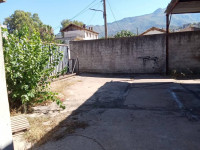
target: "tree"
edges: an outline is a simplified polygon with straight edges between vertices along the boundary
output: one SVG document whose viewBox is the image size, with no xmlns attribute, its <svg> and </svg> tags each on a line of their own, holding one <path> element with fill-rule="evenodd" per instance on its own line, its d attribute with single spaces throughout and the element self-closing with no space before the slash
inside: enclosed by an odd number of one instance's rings
<svg viewBox="0 0 200 150">
<path fill-rule="evenodd" d="M 135 36 L 133 33 L 127 30 L 123 30 L 119 32 L 113 37 L 117 38 L 124 37 L 130 37 Z"/>
<path fill-rule="evenodd" d="M 9 33 L 13 33 L 16 30 L 20 30 L 25 26 L 27 26 L 29 30 L 30 33 L 34 33 L 32 32 L 35 31 L 40 32 L 41 39 L 44 41 L 51 39 L 52 40 L 54 39 L 53 32 L 53 30 L 51 26 L 43 24 L 38 15 L 39 14 L 34 13 L 33 15 L 29 12 L 25 12 L 20 10 L 16 10 L 10 17 L 5 18 L 4 25 L 7 25 L 8 31 Z"/>
<path fill-rule="evenodd" d="M 55 45 L 43 44 L 40 38 L 39 32 L 34 31 L 30 33 L 28 27 L 22 27 L 22 29 L 18 31 L 18 30 L 13 31 L 13 33 L 7 33 L 7 37 L 3 39 L 5 65 L 5 67 L 9 99 L 11 106 L 18 107 L 23 106 L 21 105 L 27 106 L 35 102 L 42 102 L 48 100 L 52 100 L 57 102 L 57 104 L 63 107 L 61 101 L 55 97 L 55 93 L 48 91 L 48 86 L 53 78 L 58 77 L 51 75 L 53 71 L 64 55 L 56 49 L 58 48 Z M 50 57 L 54 57 L 52 58 L 50 62 Z"/>
<path fill-rule="evenodd" d="M 72 21 L 68 20 L 70 19 L 65 19 L 67 20 L 63 20 L 61 23 L 63 29 L 64 28 L 70 24 L 74 24 L 79 26 L 83 26 L 84 24 L 84 23 L 76 20 Z"/>
<path fill-rule="evenodd" d="M 55 36 L 54 35 L 53 28 L 51 26 L 47 25 L 42 25 L 40 28 L 39 33 L 40 31 L 40 36 L 43 42 L 44 41 L 48 41 L 49 42 L 54 41 Z"/>
<path fill-rule="evenodd" d="M 3 24 L 6 25 L 7 25 L 8 31 L 9 33 L 13 33 L 15 30 L 19 30 L 23 28 L 22 27 L 26 25 L 29 29 L 31 31 L 35 30 L 38 31 L 39 31 L 39 27 L 41 23 L 42 24 L 37 14 L 33 14 L 33 15 L 29 12 L 25 12 L 20 10 L 16 10 L 10 17 L 5 18 L 5 20 Z"/>
</svg>

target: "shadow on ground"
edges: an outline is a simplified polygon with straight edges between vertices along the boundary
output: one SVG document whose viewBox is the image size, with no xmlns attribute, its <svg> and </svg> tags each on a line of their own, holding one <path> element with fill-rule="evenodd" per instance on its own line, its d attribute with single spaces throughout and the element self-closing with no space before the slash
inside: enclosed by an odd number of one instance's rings
<svg viewBox="0 0 200 150">
<path fill-rule="evenodd" d="M 45 149 L 52 150 L 56 149 L 77 150 L 130 150 L 137 149 L 144 150 L 148 149 L 177 150 L 177 149 L 186 150 L 190 149 L 193 150 L 199 149 L 200 145 L 199 141 L 200 137 L 200 84 L 194 81 L 185 83 L 177 82 L 166 77 L 157 77 L 137 76 L 123 76 L 121 82 L 115 81 L 107 82 L 101 87 L 84 103 L 78 108 L 68 117 L 64 120 L 56 127 L 45 135 L 40 141 L 50 140 L 43 145 L 37 148 L 38 144 L 34 145 L 31 149 Z M 102 75 L 98 76 L 89 74 L 88 76 L 98 77 L 106 77 Z"/>
</svg>

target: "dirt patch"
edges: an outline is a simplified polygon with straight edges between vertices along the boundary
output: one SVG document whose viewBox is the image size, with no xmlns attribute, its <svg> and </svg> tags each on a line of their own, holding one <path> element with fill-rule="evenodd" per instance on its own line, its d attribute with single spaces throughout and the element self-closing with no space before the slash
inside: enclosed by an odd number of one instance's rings
<svg viewBox="0 0 200 150">
<path fill-rule="evenodd" d="M 33 118 L 29 117 L 28 120 L 30 124 L 30 128 L 24 135 L 24 139 L 29 143 L 36 144 L 36 146 L 42 145 L 43 144 L 48 141 L 53 140 L 58 140 L 67 135 L 75 132 L 75 130 L 80 128 L 84 129 L 89 125 L 85 122 L 76 120 L 71 119 L 73 120 L 64 121 L 66 118 L 66 116 L 60 115 L 59 116 L 53 117 L 54 118 L 44 116 L 42 117 L 35 117 Z M 48 133 L 48 137 L 47 135 Z"/>
<path fill-rule="evenodd" d="M 66 136 L 70 134 L 75 133 L 75 130 L 81 128 L 81 129 L 85 129 L 88 125 L 86 122 L 80 121 L 68 120 L 67 122 L 59 119 L 57 120 L 54 118 L 49 119 L 44 117 L 45 118 L 29 118 L 30 126 L 31 124 L 30 130 L 25 133 L 24 135 L 24 139 L 28 142 L 32 144 L 32 145 L 35 144 L 34 147 L 37 147 L 49 141 L 56 141 L 61 139 Z M 60 115 L 59 118 L 61 118 Z"/>
<path fill-rule="evenodd" d="M 51 128 L 55 126 L 55 122 L 51 120 L 49 124 L 48 125 L 44 125 L 43 123 L 49 121 L 49 117 L 36 117 L 34 118 L 28 118 L 29 124 L 30 124 L 30 128 L 26 133 L 25 131 L 24 137 L 27 142 L 33 143 L 37 143 L 46 133 L 47 132 L 50 130 L 51 130 Z"/>
<path fill-rule="evenodd" d="M 52 83 L 50 87 L 50 90 L 54 92 L 58 93 L 58 97 L 62 100 L 66 99 L 68 96 L 69 95 L 65 92 L 67 88 L 68 88 L 73 85 L 74 85 L 78 82 L 82 82 L 82 80 L 78 79 L 80 80 L 76 80 L 75 77 L 71 77 L 73 78 L 69 78 L 61 80 L 60 80 L 53 82 Z"/>
</svg>

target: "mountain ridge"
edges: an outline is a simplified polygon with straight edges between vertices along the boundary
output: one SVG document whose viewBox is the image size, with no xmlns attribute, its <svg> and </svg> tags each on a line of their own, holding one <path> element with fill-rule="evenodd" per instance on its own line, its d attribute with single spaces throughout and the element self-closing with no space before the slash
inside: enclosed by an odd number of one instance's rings
<svg viewBox="0 0 200 150">
<path fill-rule="evenodd" d="M 140 16 L 128 17 L 116 21 L 111 23 L 108 23 L 108 35 L 111 36 L 115 35 L 115 34 L 121 30 L 128 30 L 136 34 L 137 32 L 137 27 L 139 31 L 139 33 L 142 33 L 148 29 L 152 27 L 165 28 L 166 26 L 166 21 L 165 12 L 164 14 L 165 9 L 159 8 L 153 12 L 149 14 L 145 14 Z M 179 28 L 181 26 L 185 24 L 197 22 L 200 22 L 200 14 L 185 14 L 183 15 L 172 15 L 171 25 L 170 28 L 173 29 Z M 104 26 L 102 25 L 95 25 L 93 27 L 95 31 L 100 33 L 99 36 L 99 37 L 103 37 L 104 35 Z"/>
</svg>

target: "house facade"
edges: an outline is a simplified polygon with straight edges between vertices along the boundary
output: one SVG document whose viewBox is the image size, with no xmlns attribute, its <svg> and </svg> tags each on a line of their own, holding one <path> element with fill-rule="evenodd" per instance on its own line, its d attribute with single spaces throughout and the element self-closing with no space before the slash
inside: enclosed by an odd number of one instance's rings
<svg viewBox="0 0 200 150">
<path fill-rule="evenodd" d="M 98 39 L 99 33 L 95 32 L 93 29 L 93 27 L 86 28 L 85 24 L 84 26 L 81 26 L 83 27 L 73 24 L 71 24 L 61 30 L 61 32 L 62 34 L 57 36 L 57 40 L 58 39 L 62 41 L 67 44 L 69 43 L 69 41 L 85 40 L 89 40 Z"/>
</svg>

